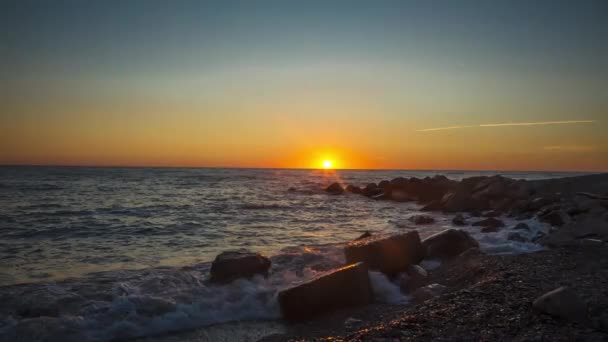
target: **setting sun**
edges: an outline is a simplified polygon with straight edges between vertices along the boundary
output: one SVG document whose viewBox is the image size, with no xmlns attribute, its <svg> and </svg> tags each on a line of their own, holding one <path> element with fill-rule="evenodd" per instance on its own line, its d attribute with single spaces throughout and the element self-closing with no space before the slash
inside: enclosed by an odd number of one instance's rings
<svg viewBox="0 0 608 342">
<path fill-rule="evenodd" d="M 333 165 L 333 162 L 330 160 L 323 160 L 322 165 L 324 169 L 331 169 Z"/>
</svg>

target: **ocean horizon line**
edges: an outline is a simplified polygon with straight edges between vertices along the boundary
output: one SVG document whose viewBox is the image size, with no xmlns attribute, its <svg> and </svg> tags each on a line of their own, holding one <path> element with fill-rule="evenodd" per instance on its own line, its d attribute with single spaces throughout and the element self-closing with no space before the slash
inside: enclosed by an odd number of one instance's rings
<svg viewBox="0 0 608 342">
<path fill-rule="evenodd" d="M 141 169 L 224 169 L 247 170 L 314 170 L 331 172 L 332 171 L 396 171 L 419 172 L 439 172 L 443 171 L 448 172 L 509 172 L 513 173 L 520 172 L 537 172 L 566 173 L 598 173 L 596 174 L 608 173 L 608 170 L 562 170 L 540 169 L 446 169 L 428 169 L 422 168 L 418 169 L 394 168 L 338 168 L 327 170 L 321 168 L 275 167 L 257 167 L 235 166 L 198 166 L 178 165 L 174 166 L 162 165 L 89 165 L 67 164 L 0 164 L 0 168 L 18 167 L 25 168 L 86 168 Z"/>
</svg>

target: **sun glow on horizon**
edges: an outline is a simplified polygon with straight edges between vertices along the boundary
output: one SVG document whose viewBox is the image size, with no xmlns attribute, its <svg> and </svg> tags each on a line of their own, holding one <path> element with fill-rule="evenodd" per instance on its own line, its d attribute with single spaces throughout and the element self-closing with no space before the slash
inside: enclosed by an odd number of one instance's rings
<svg viewBox="0 0 608 342">
<path fill-rule="evenodd" d="M 333 161 L 328 159 L 326 159 L 322 161 L 322 167 L 325 169 L 332 169 L 333 165 Z"/>
</svg>

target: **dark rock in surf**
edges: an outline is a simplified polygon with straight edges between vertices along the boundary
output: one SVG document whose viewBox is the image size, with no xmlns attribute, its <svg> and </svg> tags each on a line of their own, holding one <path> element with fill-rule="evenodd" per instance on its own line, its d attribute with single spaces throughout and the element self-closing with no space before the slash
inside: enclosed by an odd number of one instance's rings
<svg viewBox="0 0 608 342">
<path fill-rule="evenodd" d="M 210 271 L 211 281 L 214 282 L 224 283 L 232 281 L 239 278 L 248 278 L 258 274 L 266 276 L 271 265 L 271 260 L 268 258 L 258 253 L 251 252 L 246 250 L 239 250 L 235 251 L 229 251 L 223 252 L 216 257 L 212 264 Z"/>
<path fill-rule="evenodd" d="M 345 190 L 345 191 L 356 194 L 360 194 L 362 191 L 360 187 L 353 185 L 348 184 Z"/>
<path fill-rule="evenodd" d="M 452 223 L 457 226 L 463 226 L 467 225 L 467 223 L 463 215 L 462 214 L 458 214 L 452 219 Z"/>
<path fill-rule="evenodd" d="M 333 311 L 341 308 L 365 305 L 371 303 L 373 295 L 367 268 L 362 262 L 344 267 L 300 285 L 282 291 L 277 295 L 282 314 L 285 319 L 292 321 L 303 320 L 311 318 L 317 315 Z"/>
<path fill-rule="evenodd" d="M 435 219 L 432 217 L 425 215 L 415 215 L 408 218 L 409 221 L 419 225 L 431 224 L 435 222 Z"/>
<path fill-rule="evenodd" d="M 365 232 L 353 241 L 356 241 L 368 238 L 372 236 L 372 234 L 368 231 Z"/>
<path fill-rule="evenodd" d="M 324 190 L 330 194 L 335 195 L 342 194 L 344 191 L 343 187 L 338 183 L 337 182 L 333 183 Z"/>
<path fill-rule="evenodd" d="M 485 232 L 498 231 L 498 229 L 503 227 L 505 226 L 503 222 L 501 220 L 494 218 L 491 217 L 480 221 L 478 221 L 472 224 L 474 226 L 480 226 L 486 228 Z M 483 228 L 482 231 L 484 231 Z"/>
<path fill-rule="evenodd" d="M 371 184 L 366 185 L 366 187 L 362 189 L 361 193 L 365 196 L 368 197 L 372 197 L 377 196 L 384 193 L 382 189 L 378 187 L 375 183 L 369 183 Z"/>
<path fill-rule="evenodd" d="M 363 262 L 367 264 L 370 269 L 377 270 L 389 275 L 392 275 L 406 270 L 408 266 L 419 263 L 425 256 L 424 249 L 422 245 L 417 230 L 403 234 L 391 235 L 375 235 L 365 239 L 350 242 L 344 249 L 347 264 L 359 262 Z"/>
<path fill-rule="evenodd" d="M 510 234 L 509 232 L 507 239 L 511 241 L 523 242 L 527 242 L 528 241 L 524 236 L 517 232 L 511 232 Z"/>
<path fill-rule="evenodd" d="M 427 257 L 432 258 L 449 258 L 454 257 L 471 248 L 475 247 L 479 247 L 479 243 L 466 232 L 458 229 L 448 229 L 435 234 L 423 240 L 422 244 L 426 251 Z"/>
<path fill-rule="evenodd" d="M 539 217 L 539 221 L 547 223 L 555 227 L 560 227 L 564 224 L 564 220 L 560 212 L 556 210 L 554 210 L 544 213 L 542 213 Z"/>
</svg>

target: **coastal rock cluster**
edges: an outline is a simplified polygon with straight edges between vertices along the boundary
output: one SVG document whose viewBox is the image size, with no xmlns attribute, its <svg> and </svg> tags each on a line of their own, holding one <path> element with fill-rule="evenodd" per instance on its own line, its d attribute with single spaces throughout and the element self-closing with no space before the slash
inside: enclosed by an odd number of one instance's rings
<svg viewBox="0 0 608 342">
<path fill-rule="evenodd" d="M 561 246 L 582 243 L 592 243 L 596 240 L 600 243 L 608 241 L 608 175 L 594 175 L 533 181 L 517 180 L 501 176 L 483 176 L 466 178 L 460 181 L 451 180 L 444 176 L 438 176 L 422 178 L 397 178 L 368 184 L 363 187 L 351 184 L 344 187 L 338 183 L 332 184 L 325 190 L 332 194 L 341 194 L 345 192 L 362 195 L 377 200 L 387 200 L 401 202 L 412 201 L 422 206 L 421 211 L 440 211 L 446 213 L 455 213 L 453 223 L 457 226 L 480 226 L 482 232 L 490 233 L 503 229 L 505 225 L 498 217 L 507 216 L 519 220 L 535 218 L 551 227 L 548 234 L 526 237 L 524 232 L 526 228 L 520 226 L 514 227 L 509 239 L 516 241 L 525 241 L 529 239 L 550 246 Z M 432 224 L 432 218 L 421 215 L 411 217 L 411 221 L 417 224 Z M 468 222 L 463 213 L 468 213 L 470 217 L 481 217 L 476 222 Z"/>
<path fill-rule="evenodd" d="M 500 176 L 467 178 L 458 182 L 442 176 L 422 178 L 397 178 L 369 184 L 362 188 L 354 185 L 331 184 L 326 190 L 331 196 L 346 193 L 359 194 L 376 200 L 415 201 L 421 205 L 423 211 L 439 211 L 455 214 L 452 222 L 457 226 L 479 226 L 481 232 L 492 233 L 506 228 L 500 217 L 507 216 L 522 220 L 534 217 L 551 227 L 549 234 L 536 236 L 532 240 L 551 246 L 568 246 L 586 244 L 602 247 L 608 239 L 608 198 L 605 194 L 588 192 L 589 180 L 583 177 L 571 180 L 565 191 L 555 191 L 553 180 L 541 181 L 514 180 Z M 339 309 L 370 304 L 375 301 L 369 271 L 380 272 L 418 303 L 449 293 L 453 288 L 437 282 L 421 264 L 426 260 L 438 260 L 465 273 L 476 269 L 475 264 L 482 253 L 476 240 L 464 230 L 448 229 L 421 240 L 417 231 L 393 234 L 372 234 L 367 232 L 344 246 L 345 263 L 306 282 L 278 292 L 278 301 L 283 317 L 291 321 L 305 320 Z M 271 266 L 269 258 L 247 251 L 221 253 L 211 267 L 211 281 L 228 282 L 241 277 L 268 274 Z M 536 311 L 570 319 L 582 313 L 583 307 L 572 293 L 561 288 L 535 299 L 533 306 Z M 529 242 L 531 228 L 523 221 L 510 228 L 508 239 L 520 242 Z M 433 218 L 425 215 L 411 216 L 410 221 L 418 225 L 433 224 Z M 604 187 L 595 187 L 595 190 L 606 191 L 608 186 Z"/>
<path fill-rule="evenodd" d="M 394 280 L 401 278 L 401 286 L 402 292 L 411 294 L 417 300 L 423 301 L 440 294 L 446 289 L 443 285 L 427 283 L 427 271 L 418 264 L 426 258 L 433 258 L 447 260 L 471 249 L 476 249 L 479 245 L 467 232 L 454 229 L 449 229 L 421 240 L 416 230 L 401 234 L 378 235 L 366 234 L 344 246 L 345 266 L 329 271 L 307 282 L 279 291 L 278 300 L 284 318 L 292 321 L 312 318 L 317 315 L 343 308 L 371 304 L 374 300 L 370 277 L 368 271 L 377 271 Z M 270 260 L 262 255 L 244 250 L 223 252 L 213 262 L 210 273 L 210 281 L 223 283 L 256 275 L 267 275 L 270 269 Z"/>
</svg>

